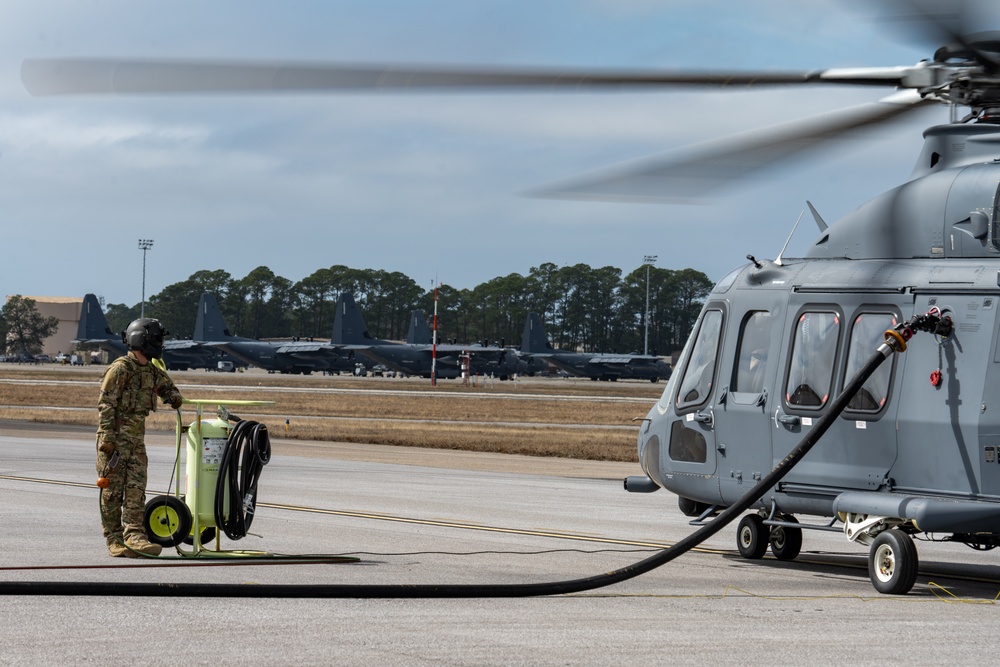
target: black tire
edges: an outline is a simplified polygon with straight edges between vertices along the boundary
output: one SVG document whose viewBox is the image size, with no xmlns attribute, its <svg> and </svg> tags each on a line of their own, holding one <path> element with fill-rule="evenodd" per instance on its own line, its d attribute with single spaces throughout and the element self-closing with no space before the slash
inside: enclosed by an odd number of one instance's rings
<svg viewBox="0 0 1000 667">
<path fill-rule="evenodd" d="M 801 528 L 782 526 L 772 526 L 770 530 L 769 541 L 772 554 L 779 560 L 793 560 L 799 555 L 802 545 L 802 532 Z M 798 523 L 794 516 L 788 515 L 782 517 L 783 522 Z"/>
<path fill-rule="evenodd" d="M 892 595 L 904 595 L 910 591 L 916 580 L 919 567 L 917 550 L 910 536 L 897 528 L 881 532 L 874 540 L 870 548 L 868 566 L 869 574 L 872 584 L 879 593 Z"/>
<path fill-rule="evenodd" d="M 200 542 L 202 546 L 204 546 L 214 540 L 217 533 L 216 528 L 212 526 L 202 527 L 201 531 Z M 183 542 L 188 545 L 194 545 L 193 533 L 184 538 Z"/>
<path fill-rule="evenodd" d="M 143 522 L 143 527 L 150 542 L 166 547 L 171 547 L 180 543 L 190 534 L 192 526 L 192 517 L 186 504 L 175 496 L 156 496 L 146 503 Z"/>
<path fill-rule="evenodd" d="M 750 514 L 744 516 L 739 523 L 737 531 L 737 544 L 739 552 L 744 558 L 754 560 L 762 558 L 768 549 L 767 533 L 762 518 L 756 514 Z"/>
</svg>

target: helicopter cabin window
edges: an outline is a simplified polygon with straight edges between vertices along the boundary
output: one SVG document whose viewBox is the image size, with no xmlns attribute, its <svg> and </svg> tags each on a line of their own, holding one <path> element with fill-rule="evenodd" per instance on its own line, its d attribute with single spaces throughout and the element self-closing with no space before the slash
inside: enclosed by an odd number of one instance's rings
<svg viewBox="0 0 1000 667">
<path fill-rule="evenodd" d="M 678 390 L 676 406 L 679 411 L 703 404 L 707 401 L 714 382 L 715 369 L 723 318 L 722 312 L 718 310 L 708 310 L 703 316 L 693 349 Z"/>
<path fill-rule="evenodd" d="M 896 326 L 898 322 L 897 317 L 890 313 L 863 313 L 856 317 L 851 328 L 851 335 L 844 375 L 844 383 L 848 382 L 861 369 L 872 354 L 884 340 L 885 331 Z M 847 409 L 852 411 L 874 413 L 880 412 L 887 401 L 892 369 L 892 363 L 881 365 L 848 404 Z"/>
<path fill-rule="evenodd" d="M 764 387 L 764 377 L 767 367 L 767 359 L 772 327 L 771 314 L 766 311 L 753 311 L 744 318 L 740 336 L 735 377 L 732 382 L 732 391 L 737 392 L 760 394 Z"/>
<path fill-rule="evenodd" d="M 829 401 L 840 328 L 840 316 L 832 312 L 804 312 L 799 317 L 796 324 L 785 391 L 785 400 L 789 406 L 810 409 L 822 408 Z"/>
</svg>

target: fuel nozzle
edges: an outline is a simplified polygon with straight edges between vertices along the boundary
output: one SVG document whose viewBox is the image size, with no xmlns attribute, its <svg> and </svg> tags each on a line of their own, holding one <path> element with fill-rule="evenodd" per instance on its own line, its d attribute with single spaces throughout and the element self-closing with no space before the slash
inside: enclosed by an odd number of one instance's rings
<svg viewBox="0 0 1000 667">
<path fill-rule="evenodd" d="M 101 475 L 97 480 L 96 484 L 99 488 L 103 489 L 108 487 L 109 481 L 107 477 L 108 473 L 116 468 L 120 459 L 120 454 L 116 449 L 112 454 Z"/>
<path fill-rule="evenodd" d="M 909 321 L 901 323 L 892 329 L 887 330 L 885 334 L 886 340 L 895 350 L 902 352 L 906 350 L 906 344 L 917 331 L 927 332 L 946 338 L 950 336 L 953 330 L 953 321 L 950 315 L 946 315 L 939 307 L 935 306 L 925 313 L 914 315 Z"/>
</svg>

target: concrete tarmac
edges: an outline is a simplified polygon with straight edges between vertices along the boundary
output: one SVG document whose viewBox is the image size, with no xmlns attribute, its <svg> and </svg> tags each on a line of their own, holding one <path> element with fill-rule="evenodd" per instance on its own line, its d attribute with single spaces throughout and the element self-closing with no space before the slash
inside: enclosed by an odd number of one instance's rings
<svg viewBox="0 0 1000 667">
<path fill-rule="evenodd" d="M 626 663 L 705 665 L 732 664 L 966 664 L 991 660 L 1000 574 L 995 555 L 948 544 L 920 542 L 921 574 L 911 594 L 894 598 L 877 594 L 867 578 L 867 550 L 834 533 L 806 531 L 802 556 L 795 562 L 745 561 L 735 552 L 735 527 L 730 525 L 700 548 L 655 571 L 610 587 L 568 596 L 515 599 L 256 599 L 41 596 L 0 596 L 0 665 L 135 663 L 143 664 L 300 665 L 596 665 Z M 93 434 L 85 429 L 0 423 L 0 582 L 144 582 L 260 584 L 511 584 L 584 578 L 633 563 L 693 531 L 669 493 L 627 494 L 620 479 L 639 470 L 632 465 L 274 440 L 272 460 L 262 472 L 259 507 L 248 538 L 222 541 L 223 549 L 256 549 L 279 553 L 353 554 L 361 560 L 350 564 L 209 565 L 205 562 L 110 559 L 100 536 Z M 173 434 L 150 434 L 150 496 L 168 489 L 174 455 Z"/>
</svg>

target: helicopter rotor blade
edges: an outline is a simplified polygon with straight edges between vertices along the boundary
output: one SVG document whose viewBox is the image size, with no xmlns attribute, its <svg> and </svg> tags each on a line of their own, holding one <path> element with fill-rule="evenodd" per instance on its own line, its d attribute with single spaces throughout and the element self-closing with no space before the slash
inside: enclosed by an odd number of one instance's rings
<svg viewBox="0 0 1000 667">
<path fill-rule="evenodd" d="M 219 93 L 330 93 L 360 91 L 402 91 L 492 89 L 558 90 L 571 89 L 584 91 L 653 89 L 695 87 L 740 88 L 812 84 L 863 85 L 889 87 L 904 86 L 910 67 L 859 68 L 780 72 L 627 71 L 606 71 L 394 65 L 390 64 L 358 65 L 275 63 L 250 63 L 214 61 L 85 59 L 76 58 L 24 59 L 21 69 L 22 82 L 32 96 L 91 94 Z"/>
<path fill-rule="evenodd" d="M 916 91 L 902 91 L 876 102 L 824 114 L 735 137 L 715 141 L 687 157 L 679 158 L 672 154 L 648 157 L 572 178 L 528 192 L 528 196 L 544 198 L 651 203 L 663 202 L 696 203 L 698 198 L 736 180 L 752 176 L 762 169 L 789 158 L 818 145 L 848 136 L 852 132 L 878 124 L 892 121 L 907 113 L 933 102 L 923 99 Z"/>
<path fill-rule="evenodd" d="M 948 43 L 936 50 L 935 60 L 941 62 L 953 57 L 960 57 L 976 61 L 989 72 L 994 73 L 1000 70 L 1000 57 L 996 52 L 998 33 L 983 29 L 984 25 L 995 23 L 996 11 L 994 3 L 980 0 L 881 0 L 876 5 L 881 7 L 881 21 L 894 27 L 916 42 L 922 45 L 940 45 L 943 41 Z"/>
</svg>

